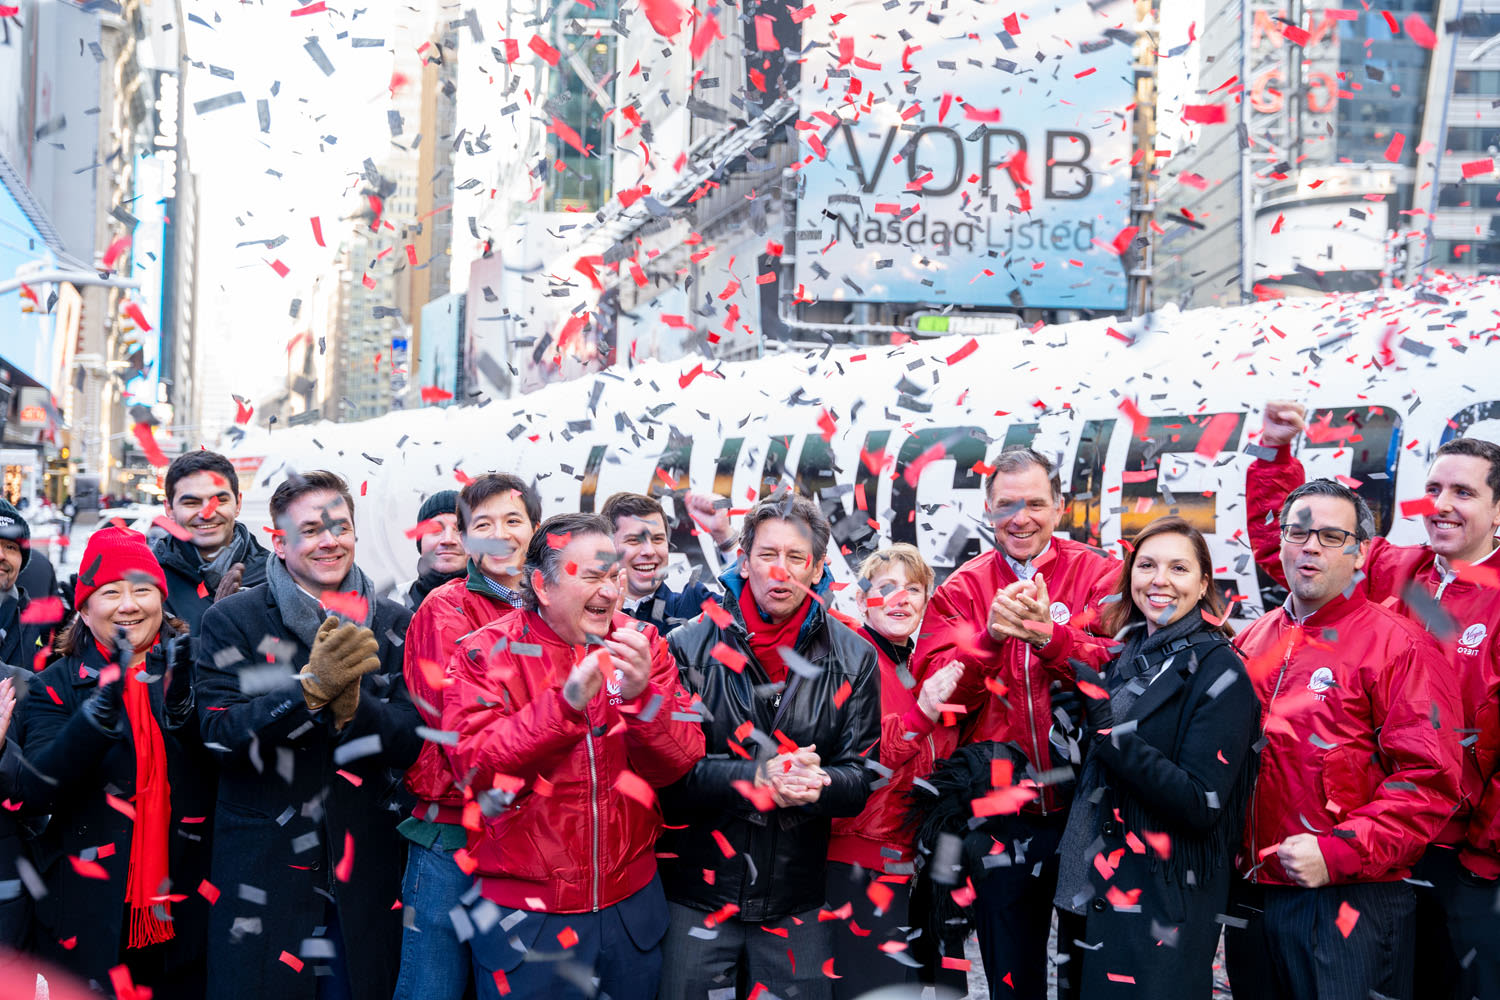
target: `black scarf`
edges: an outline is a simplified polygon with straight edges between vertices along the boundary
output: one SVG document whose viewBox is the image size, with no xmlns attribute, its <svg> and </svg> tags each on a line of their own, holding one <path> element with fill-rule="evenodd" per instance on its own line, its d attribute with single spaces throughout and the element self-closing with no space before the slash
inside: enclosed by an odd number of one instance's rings
<svg viewBox="0 0 1500 1000">
<path fill-rule="evenodd" d="M 1059 850 L 1060 863 L 1055 903 L 1061 909 L 1081 915 L 1086 901 L 1097 894 L 1090 875 L 1094 870 L 1093 859 L 1102 846 L 1098 836 L 1100 808 L 1106 789 L 1104 766 L 1092 748 L 1084 761 L 1074 792 L 1074 797 Z M 1134 703 L 1161 669 L 1163 649 L 1210 627 L 1196 606 L 1184 616 L 1148 635 L 1144 622 L 1135 624 L 1119 656 L 1106 667 L 1105 679 L 1109 690 L 1113 720 L 1116 725 L 1128 722 Z"/>
</svg>

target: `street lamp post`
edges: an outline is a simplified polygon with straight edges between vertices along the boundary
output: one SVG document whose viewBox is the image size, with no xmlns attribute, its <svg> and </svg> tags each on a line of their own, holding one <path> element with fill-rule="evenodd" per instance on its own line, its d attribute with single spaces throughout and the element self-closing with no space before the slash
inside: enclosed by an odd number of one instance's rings
<svg viewBox="0 0 1500 1000">
<path fill-rule="evenodd" d="M 49 270 L 35 272 L 23 278 L 17 277 L 0 282 L 0 296 L 17 290 L 23 285 L 67 282 L 76 285 L 88 285 L 127 289 L 140 289 L 140 280 L 135 278 L 107 275 L 92 271 Z"/>
</svg>

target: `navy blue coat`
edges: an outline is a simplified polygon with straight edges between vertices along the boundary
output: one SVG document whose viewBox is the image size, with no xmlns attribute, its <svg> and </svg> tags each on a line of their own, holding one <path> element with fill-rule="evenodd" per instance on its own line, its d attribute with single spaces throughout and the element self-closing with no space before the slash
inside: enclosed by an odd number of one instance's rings
<svg viewBox="0 0 1500 1000">
<path fill-rule="evenodd" d="M 333 898 L 349 961 L 353 1000 L 390 1000 L 400 962 L 401 912 L 392 906 L 400 899 L 406 843 L 395 828 L 411 807 L 400 779 L 421 750 L 420 718 L 407 693 L 403 677 L 403 643 L 411 612 L 390 600 L 377 600 L 372 626 L 379 643 L 381 669 L 363 677 L 358 712 L 343 732 L 336 731 L 328 711 L 310 713 L 295 675 L 308 663 L 310 648 L 285 625 L 268 583 L 218 601 L 203 617 L 195 664 L 199 716 L 205 743 L 219 755 L 221 766 L 211 878 L 222 894 L 209 919 L 209 995 L 219 1000 L 315 1000 L 320 943 L 304 948 L 317 929 L 328 926 Z M 350 843 L 355 855 L 348 882 L 335 877 Z M 280 959 L 283 952 L 304 958 L 300 974 Z"/>
</svg>

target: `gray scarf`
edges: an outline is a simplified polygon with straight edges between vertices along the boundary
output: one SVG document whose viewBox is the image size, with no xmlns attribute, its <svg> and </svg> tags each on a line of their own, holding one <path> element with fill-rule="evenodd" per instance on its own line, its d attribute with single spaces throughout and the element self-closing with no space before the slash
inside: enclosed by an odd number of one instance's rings
<svg viewBox="0 0 1500 1000">
<path fill-rule="evenodd" d="M 1107 790 L 1103 766 L 1092 749 L 1086 757 L 1076 785 L 1065 830 L 1059 846 L 1059 873 L 1054 904 L 1065 911 L 1083 916 L 1088 901 L 1098 894 L 1089 874 L 1095 871 L 1093 859 L 1105 846 L 1098 834 L 1100 805 Z M 1188 614 L 1148 636 L 1143 622 L 1134 626 L 1119 656 L 1105 668 L 1113 720 L 1116 725 L 1128 721 L 1133 705 L 1159 671 L 1162 662 L 1156 654 L 1170 644 L 1209 627 L 1196 606 Z"/>
<path fill-rule="evenodd" d="M 267 581 L 283 622 L 289 630 L 311 648 L 321 623 L 334 612 L 326 610 L 297 585 L 287 569 L 283 559 L 274 556 L 267 560 Z M 355 591 L 366 603 L 367 608 L 364 620 L 358 623 L 370 628 L 373 621 L 377 600 L 373 585 L 357 566 L 353 565 L 337 589 L 341 592 Z"/>
<path fill-rule="evenodd" d="M 205 587 L 211 595 L 216 591 L 225 574 L 236 563 L 244 563 L 250 546 L 251 534 L 245 526 L 236 521 L 230 542 L 225 546 L 210 560 L 200 560 L 202 575 Z"/>
</svg>

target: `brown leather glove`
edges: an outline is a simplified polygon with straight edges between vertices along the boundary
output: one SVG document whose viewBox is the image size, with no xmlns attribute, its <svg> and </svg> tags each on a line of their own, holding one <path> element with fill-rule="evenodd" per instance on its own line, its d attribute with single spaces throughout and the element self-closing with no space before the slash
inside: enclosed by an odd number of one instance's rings
<svg viewBox="0 0 1500 1000">
<path fill-rule="evenodd" d="M 379 668 L 378 643 L 370 629 L 347 622 L 340 624 L 336 617 L 330 616 L 319 627 L 301 682 L 308 709 L 316 711 L 326 706 L 352 684 L 357 685 L 359 677 Z"/>
</svg>

